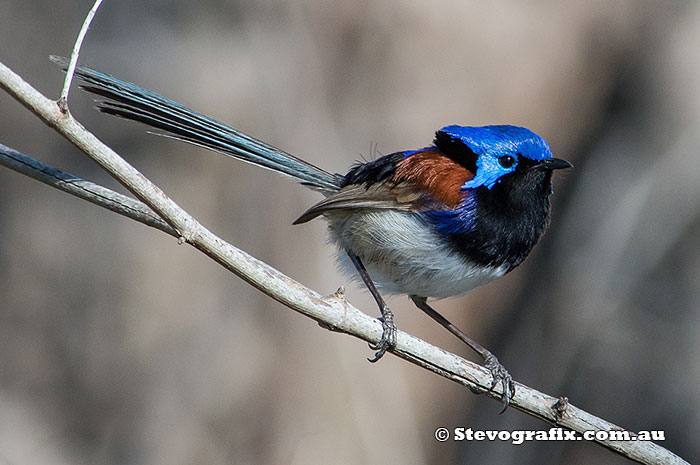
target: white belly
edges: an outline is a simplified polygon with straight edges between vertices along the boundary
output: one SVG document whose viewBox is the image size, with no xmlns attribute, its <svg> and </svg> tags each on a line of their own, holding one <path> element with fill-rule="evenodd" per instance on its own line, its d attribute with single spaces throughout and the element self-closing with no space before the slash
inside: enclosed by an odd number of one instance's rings
<svg viewBox="0 0 700 465">
<path fill-rule="evenodd" d="M 371 278 L 383 293 L 416 295 L 422 297 L 442 298 L 465 294 L 505 274 L 507 267 L 485 267 L 473 264 L 453 250 L 415 214 L 388 210 L 362 210 L 349 213 L 335 213 L 328 216 L 331 237 L 340 248 L 338 256 L 341 268 L 354 278 L 360 278 L 345 252 L 345 248 L 353 251 L 364 264 Z"/>
</svg>

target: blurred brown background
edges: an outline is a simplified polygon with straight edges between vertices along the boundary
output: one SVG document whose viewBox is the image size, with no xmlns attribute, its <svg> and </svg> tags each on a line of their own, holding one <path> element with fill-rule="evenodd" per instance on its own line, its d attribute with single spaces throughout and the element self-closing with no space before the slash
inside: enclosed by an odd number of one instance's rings
<svg viewBox="0 0 700 465">
<path fill-rule="evenodd" d="M 80 63 L 144 85 L 331 170 L 343 172 L 354 160 L 373 157 L 372 143 L 383 153 L 426 146 L 441 125 L 507 123 L 528 126 L 548 139 L 556 155 L 574 162 L 576 169 L 556 176 L 553 226 L 530 258 L 512 274 L 467 297 L 437 303 L 437 308 L 496 354 L 517 380 L 551 394 L 568 396 L 572 403 L 631 430 L 666 430 L 665 446 L 691 462 L 700 462 L 700 338 L 700 156 L 700 4 L 690 1 L 393 1 L 371 2 L 206 0 L 201 2 L 120 0 L 104 2 L 87 37 Z M 549 426 L 511 409 L 500 417 L 498 404 L 391 356 L 372 366 L 366 344 L 325 330 L 253 290 L 199 253 L 169 237 L 6 170 L 0 173 L 0 464 L 360 464 L 364 463 L 619 464 L 628 462 L 591 443 L 437 443 L 432 436 L 437 426 L 483 429 L 545 429 Z M 73 88 L 70 106 L 79 119 L 215 232 L 319 292 L 330 293 L 348 280 L 336 272 L 322 221 L 292 228 L 290 223 L 319 197 L 271 173 L 173 141 L 148 135 L 143 127 L 95 113 L 89 96 Z M 0 0 L 0 59 L 48 96 L 57 97 L 63 78 L 47 55 L 68 54 L 91 1 Z M 5 94 L 0 95 L 0 141 L 54 166 L 115 188 L 115 182 Z M 401 297 L 391 299 L 399 327 L 442 347 L 472 357 L 466 348 Z M 374 314 L 374 303 L 363 290 L 349 286 L 350 301 Z"/>
</svg>

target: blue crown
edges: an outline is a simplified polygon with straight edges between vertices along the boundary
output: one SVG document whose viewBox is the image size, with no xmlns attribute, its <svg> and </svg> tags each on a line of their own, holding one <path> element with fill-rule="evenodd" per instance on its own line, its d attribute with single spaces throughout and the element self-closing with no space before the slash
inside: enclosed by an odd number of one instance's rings
<svg viewBox="0 0 700 465">
<path fill-rule="evenodd" d="M 472 189 L 482 186 L 492 189 L 501 177 L 514 171 L 517 166 L 518 157 L 524 157 L 537 162 L 553 157 L 547 142 L 536 134 L 528 129 L 521 127 L 506 125 L 497 125 L 478 127 L 471 127 L 452 125 L 441 129 L 438 134 L 449 137 L 451 145 L 461 146 L 465 152 L 471 152 L 477 157 L 474 161 L 475 177 L 463 184 L 462 189 Z M 515 162 L 505 166 L 500 162 L 501 158 L 511 156 Z"/>
<path fill-rule="evenodd" d="M 443 127 L 440 131 L 450 136 L 453 140 L 461 142 L 470 148 L 475 154 L 479 155 L 489 152 L 499 155 L 514 155 L 518 154 L 534 161 L 540 161 L 553 157 L 550 148 L 546 141 L 538 135 L 527 128 L 508 125 L 494 125 L 478 127 L 452 125 Z"/>
</svg>

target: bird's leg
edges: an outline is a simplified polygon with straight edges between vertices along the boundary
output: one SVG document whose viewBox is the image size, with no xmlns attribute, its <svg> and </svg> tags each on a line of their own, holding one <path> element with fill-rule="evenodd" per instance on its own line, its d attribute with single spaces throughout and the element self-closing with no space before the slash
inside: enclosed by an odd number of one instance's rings
<svg viewBox="0 0 700 465">
<path fill-rule="evenodd" d="M 492 380 L 490 391 L 500 382 L 503 389 L 502 399 L 504 406 L 501 414 L 505 411 L 515 393 L 515 385 L 509 373 L 492 353 L 472 339 L 429 305 L 426 298 L 412 295 L 411 298 L 417 307 L 423 311 L 432 318 L 465 343 L 483 358 L 485 367 L 492 373 Z"/>
<path fill-rule="evenodd" d="M 365 267 L 357 255 L 346 249 L 346 252 L 360 275 L 360 276 L 374 298 L 378 305 L 382 316 L 378 319 L 382 322 L 383 331 L 380 341 L 376 344 L 370 344 L 370 348 L 377 351 L 374 357 L 368 360 L 373 363 L 378 361 L 387 351 L 393 349 L 396 345 L 396 333 L 397 329 L 393 321 L 393 314 L 387 305 L 371 279 Z"/>
</svg>

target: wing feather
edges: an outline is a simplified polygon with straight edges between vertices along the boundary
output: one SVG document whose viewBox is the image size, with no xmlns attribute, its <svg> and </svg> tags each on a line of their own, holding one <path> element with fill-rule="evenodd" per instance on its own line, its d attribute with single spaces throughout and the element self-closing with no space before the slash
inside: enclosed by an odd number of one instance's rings
<svg viewBox="0 0 700 465">
<path fill-rule="evenodd" d="M 390 182 L 372 184 L 368 186 L 355 184 L 344 187 L 338 191 L 331 194 L 323 200 L 314 205 L 299 217 L 293 224 L 299 224 L 307 222 L 327 212 L 351 209 L 365 209 L 407 211 L 417 211 L 426 203 L 427 199 L 423 190 L 416 186 L 405 183 L 394 184 Z"/>
</svg>

